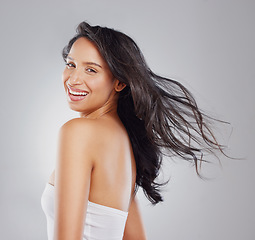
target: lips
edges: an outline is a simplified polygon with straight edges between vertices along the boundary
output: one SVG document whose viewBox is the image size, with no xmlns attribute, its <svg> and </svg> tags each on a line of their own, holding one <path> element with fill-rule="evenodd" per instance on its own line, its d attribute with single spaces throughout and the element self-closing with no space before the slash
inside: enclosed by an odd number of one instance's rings
<svg viewBox="0 0 255 240">
<path fill-rule="evenodd" d="M 68 88 L 75 92 L 83 92 L 88 94 L 88 91 L 74 88 L 69 86 L 68 84 L 67 86 Z"/>
<path fill-rule="evenodd" d="M 68 97 L 69 101 L 78 101 L 83 100 L 87 96 L 89 92 L 84 90 L 73 88 L 69 86 L 67 86 L 68 88 Z M 81 94 L 78 94 L 79 93 Z"/>
</svg>

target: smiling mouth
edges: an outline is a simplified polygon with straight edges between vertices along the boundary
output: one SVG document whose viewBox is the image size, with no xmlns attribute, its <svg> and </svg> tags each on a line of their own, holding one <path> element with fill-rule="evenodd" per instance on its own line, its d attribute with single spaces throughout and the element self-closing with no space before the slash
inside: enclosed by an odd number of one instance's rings
<svg viewBox="0 0 255 240">
<path fill-rule="evenodd" d="M 79 92 L 73 90 L 68 87 L 68 90 L 71 95 L 76 96 L 84 96 L 88 95 L 88 92 L 83 91 L 79 91 Z"/>
<path fill-rule="evenodd" d="M 85 96 L 89 94 L 85 92 L 75 92 L 69 89 L 69 93 L 72 95 L 77 96 Z"/>
</svg>

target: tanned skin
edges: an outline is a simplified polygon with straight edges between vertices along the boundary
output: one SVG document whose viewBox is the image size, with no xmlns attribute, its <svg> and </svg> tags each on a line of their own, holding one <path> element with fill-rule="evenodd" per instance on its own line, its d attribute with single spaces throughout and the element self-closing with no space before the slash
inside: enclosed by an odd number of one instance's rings
<svg viewBox="0 0 255 240">
<path fill-rule="evenodd" d="M 117 105 L 119 93 L 126 85 L 119 82 L 118 79 L 114 79 L 105 62 L 102 58 L 96 47 L 90 41 L 85 38 L 79 38 L 73 45 L 69 53 L 67 60 L 67 64 L 62 76 L 65 91 L 67 95 L 69 105 L 71 109 L 80 113 L 80 118 L 75 118 L 65 123 L 59 130 L 57 158 L 56 167 L 49 180 L 49 183 L 55 186 L 55 219 L 54 240 L 75 240 L 82 239 L 88 201 L 124 211 L 129 211 L 124 234 L 124 240 L 142 240 L 146 239 L 143 225 L 134 191 L 136 176 L 136 166 L 132 148 L 127 132 L 117 114 Z M 69 96 L 69 87 L 85 91 L 88 93 L 84 99 L 79 101 L 72 101 Z"/>
</svg>

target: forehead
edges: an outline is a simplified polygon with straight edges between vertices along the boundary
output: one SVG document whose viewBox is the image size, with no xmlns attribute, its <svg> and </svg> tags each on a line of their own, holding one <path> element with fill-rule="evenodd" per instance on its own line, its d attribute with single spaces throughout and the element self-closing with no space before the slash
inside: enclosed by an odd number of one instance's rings
<svg viewBox="0 0 255 240">
<path fill-rule="evenodd" d="M 80 37 L 74 42 L 70 50 L 68 55 L 77 61 L 82 61 L 95 62 L 101 65 L 101 66 L 105 66 L 107 65 L 97 48 L 93 43 L 86 38 L 84 37 Z"/>
</svg>

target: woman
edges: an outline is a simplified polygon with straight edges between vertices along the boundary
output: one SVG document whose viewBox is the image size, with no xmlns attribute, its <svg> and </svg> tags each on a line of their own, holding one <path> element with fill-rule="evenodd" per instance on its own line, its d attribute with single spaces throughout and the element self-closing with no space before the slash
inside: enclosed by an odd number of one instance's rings
<svg viewBox="0 0 255 240">
<path fill-rule="evenodd" d="M 139 185 L 143 189 L 148 199 L 154 204 L 163 201 L 159 188 L 162 184 L 155 182 L 161 166 L 163 152 L 178 156 L 189 161 L 193 161 L 198 175 L 198 161 L 202 161 L 203 152 L 211 152 L 215 149 L 222 150 L 205 120 L 205 116 L 198 108 L 194 99 L 187 89 L 176 81 L 159 76 L 152 72 L 146 63 L 138 47 L 132 39 L 123 33 L 108 28 L 97 26 L 91 26 L 85 22 L 81 22 L 77 28 L 77 33 L 63 50 L 62 54 L 66 64 L 62 78 L 69 105 L 71 109 L 80 113 L 80 117 L 70 120 L 62 126 L 59 132 L 58 154 L 56 168 L 47 184 L 42 197 L 42 206 L 47 218 L 48 239 L 61 240 L 96 239 L 113 239 L 138 240 L 147 239 L 140 215 L 135 194 Z"/>
</svg>

